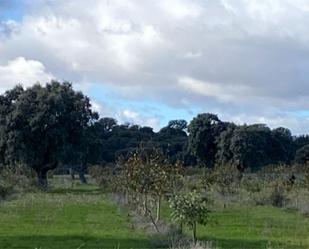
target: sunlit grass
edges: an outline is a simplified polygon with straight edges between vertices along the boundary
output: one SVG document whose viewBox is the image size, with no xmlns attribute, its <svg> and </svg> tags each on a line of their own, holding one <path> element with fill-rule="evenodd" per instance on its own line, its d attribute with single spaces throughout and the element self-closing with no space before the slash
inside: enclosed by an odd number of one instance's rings
<svg viewBox="0 0 309 249">
<path fill-rule="evenodd" d="M 214 207 L 212 213 L 212 218 L 209 225 L 204 227 L 199 225 L 198 230 L 198 238 L 203 241 L 213 241 L 217 247 L 225 249 L 262 249 L 266 248 L 286 249 L 309 248 L 309 218 L 305 217 L 295 210 L 288 210 L 267 206 L 252 206 L 252 207 L 237 205 L 225 208 L 220 208 Z M 163 212 L 165 219 L 169 219 L 169 209 L 166 205 Z M 191 232 L 186 229 L 185 233 L 190 236 Z"/>
<path fill-rule="evenodd" d="M 33 193 L 20 196 L 15 200 L 9 201 L 0 205 L 0 249 L 23 248 L 59 249 L 96 248 L 150 248 L 150 243 L 146 236 L 142 233 L 133 229 L 126 214 L 106 199 L 104 195 L 96 187 L 90 186 L 83 187 L 77 186 L 76 188 L 66 189 L 56 189 L 47 193 Z"/>
</svg>

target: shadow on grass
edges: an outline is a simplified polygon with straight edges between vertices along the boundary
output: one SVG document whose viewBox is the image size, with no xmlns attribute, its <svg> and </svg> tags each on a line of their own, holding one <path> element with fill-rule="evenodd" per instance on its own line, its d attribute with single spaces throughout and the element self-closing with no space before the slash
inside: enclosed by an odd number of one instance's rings
<svg viewBox="0 0 309 249">
<path fill-rule="evenodd" d="M 129 249 L 133 248 L 140 249 L 153 248 L 148 240 L 144 239 L 128 239 L 106 238 L 100 238 L 84 236 L 77 236 L 69 235 L 67 236 L 12 236 L 0 237 L 0 248 L 3 249 L 61 249 Z"/>
<path fill-rule="evenodd" d="M 212 237 L 202 237 L 201 240 L 206 241 L 210 241 L 214 242 L 214 244 L 220 248 L 225 249 L 265 249 L 269 248 L 274 249 L 306 249 L 309 248 L 305 245 L 286 244 L 284 243 L 275 242 L 264 240 L 255 240 L 249 239 L 244 237 L 243 239 L 227 239 Z"/>
<path fill-rule="evenodd" d="M 54 194 L 74 194 L 78 195 L 80 194 L 95 195 L 99 195 L 104 193 L 103 191 L 98 188 L 55 188 L 47 191 L 47 193 Z"/>
</svg>

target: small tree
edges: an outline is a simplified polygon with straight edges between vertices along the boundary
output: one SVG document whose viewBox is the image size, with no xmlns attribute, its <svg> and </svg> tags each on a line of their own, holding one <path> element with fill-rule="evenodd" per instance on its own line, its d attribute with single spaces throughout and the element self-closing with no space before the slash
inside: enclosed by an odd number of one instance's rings
<svg viewBox="0 0 309 249">
<path fill-rule="evenodd" d="M 180 173 L 182 165 L 179 161 L 175 165 L 170 163 L 164 156 L 161 150 L 154 147 L 146 147 L 141 146 L 127 159 L 122 161 L 120 157 L 118 163 L 120 167 L 120 171 L 117 179 L 119 183 L 123 188 L 121 190 L 126 194 L 126 200 L 130 201 L 134 206 L 133 207 L 143 215 L 148 216 L 152 221 L 157 231 L 158 229 L 157 224 L 160 219 L 161 213 L 161 203 L 163 198 L 169 195 L 171 195 L 178 190 L 181 185 L 181 177 Z M 155 216 L 154 218 L 153 211 L 155 211 Z"/>
<path fill-rule="evenodd" d="M 172 220 L 181 224 L 181 227 L 183 224 L 189 227 L 192 230 L 193 240 L 195 244 L 197 240 L 197 224 L 203 225 L 207 225 L 209 218 L 210 211 L 207 207 L 207 202 L 200 194 L 195 191 L 189 193 L 177 195 L 170 200 L 170 206 L 173 210 L 171 214 Z"/>
</svg>

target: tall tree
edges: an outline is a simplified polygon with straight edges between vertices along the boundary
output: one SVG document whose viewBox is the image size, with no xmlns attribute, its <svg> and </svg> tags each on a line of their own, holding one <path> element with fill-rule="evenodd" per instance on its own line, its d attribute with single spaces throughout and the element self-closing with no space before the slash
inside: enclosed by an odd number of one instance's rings
<svg viewBox="0 0 309 249">
<path fill-rule="evenodd" d="M 171 120 L 166 127 L 163 127 L 155 136 L 154 140 L 171 162 L 174 163 L 178 160 L 183 160 L 183 159 L 185 152 L 185 146 L 187 142 L 187 135 L 186 131 L 187 127 L 187 122 L 184 120 Z"/>
<path fill-rule="evenodd" d="M 239 126 L 235 129 L 231 138 L 230 145 L 230 149 L 233 153 L 232 164 L 238 167 L 239 170 L 243 170 L 250 167 L 251 168 L 256 169 L 271 162 L 271 151 L 270 153 L 271 145 L 271 130 L 263 124 L 255 124 L 253 125 L 247 125 Z"/>
<path fill-rule="evenodd" d="M 295 146 L 293 142 L 293 138 L 290 130 L 286 128 L 280 127 L 279 128 L 273 129 L 271 132 L 271 137 L 272 141 L 268 144 L 268 146 L 271 151 L 271 159 L 273 163 L 285 163 L 289 164 L 293 159 L 295 154 Z"/>
<path fill-rule="evenodd" d="M 9 153 L 8 152 L 8 131 L 9 127 L 8 118 L 9 115 L 12 111 L 14 107 L 13 106 L 16 101 L 20 95 L 21 94 L 22 94 L 24 90 L 22 86 L 18 85 L 12 89 L 7 91 L 2 95 L 0 95 L 0 165 L 5 165 L 9 163 L 10 157 Z"/>
<path fill-rule="evenodd" d="M 78 164 L 82 162 L 84 157 L 84 145 L 85 131 L 93 120 L 97 119 L 97 115 L 91 111 L 91 107 L 89 99 L 80 92 L 75 92 L 70 83 L 61 83 L 53 81 L 45 86 L 37 84 L 21 93 L 14 103 L 11 113 L 7 116 L 8 122 L 8 143 L 9 153 L 14 161 L 20 162 L 34 169 L 37 174 L 39 185 L 44 188 L 47 187 L 47 172 L 55 168 L 60 164 Z"/>
<path fill-rule="evenodd" d="M 197 156 L 201 163 L 209 167 L 213 167 L 215 160 L 215 156 L 217 152 L 217 139 L 221 132 L 225 130 L 228 124 L 223 122 L 219 119 L 217 115 L 208 113 L 199 114 L 199 115 L 193 119 L 188 127 L 189 136 L 188 143 L 188 147 L 191 152 L 196 156 Z"/>
<path fill-rule="evenodd" d="M 222 166 L 226 165 L 230 165 L 233 164 L 234 153 L 232 150 L 231 145 L 231 141 L 234 135 L 234 132 L 237 127 L 234 123 L 230 123 L 227 127 L 227 129 L 223 131 L 217 139 L 217 145 L 216 162 L 217 164 Z"/>
</svg>

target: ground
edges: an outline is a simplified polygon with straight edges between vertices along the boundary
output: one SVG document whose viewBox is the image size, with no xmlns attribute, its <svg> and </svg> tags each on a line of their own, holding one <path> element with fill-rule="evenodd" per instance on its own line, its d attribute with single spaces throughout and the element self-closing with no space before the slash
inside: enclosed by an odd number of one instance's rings
<svg viewBox="0 0 309 249">
<path fill-rule="evenodd" d="M 199 234 L 200 238 L 215 241 L 220 248 L 233 249 L 251 249 L 269 248 L 292 249 L 309 248 L 309 240 L 308 236 L 309 232 L 309 219 L 304 217 L 295 210 L 285 210 L 273 207 L 260 206 L 254 207 L 238 207 L 240 206 L 214 211 L 214 224 L 207 227 L 199 227 Z"/>
<path fill-rule="evenodd" d="M 53 188 L 48 193 L 30 193 L 20 196 L 16 196 L 11 199 L 0 204 L 0 249 L 18 248 L 31 249 L 101 249 L 107 248 L 111 249 L 148 248 L 154 248 L 153 239 L 146 235 L 141 231 L 134 230 L 126 211 L 116 206 L 95 186 L 69 186 Z M 223 209 L 214 208 L 212 222 L 208 227 L 198 227 L 198 237 L 203 240 L 214 241 L 219 248 L 228 249 L 262 249 L 266 248 L 271 249 L 275 248 L 279 249 L 302 249 L 309 248 L 309 219 L 293 210 L 286 210 L 267 206 L 247 207 L 236 206 Z M 165 219 L 169 210 L 164 209 Z"/>
<path fill-rule="evenodd" d="M 150 243 L 146 236 L 140 232 L 134 230 L 131 225 L 126 213 L 122 211 L 110 202 L 105 197 L 102 193 L 95 188 L 80 189 L 76 188 L 61 191 L 56 191 L 48 193 L 40 193 L 28 194 L 0 205 L 0 249 L 20 248 L 35 249 L 74 249 L 81 248 L 86 249 L 121 248 L 150 248 Z"/>
</svg>

